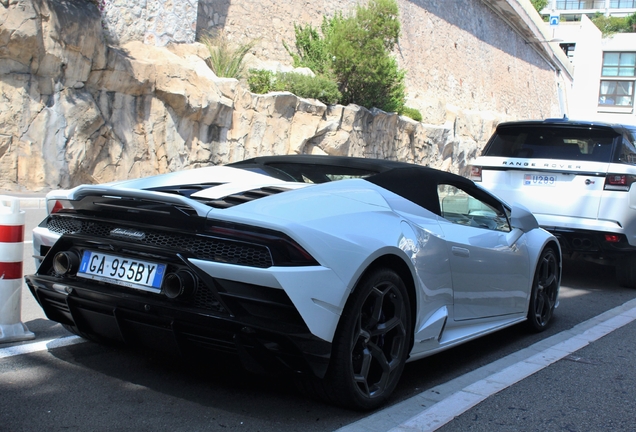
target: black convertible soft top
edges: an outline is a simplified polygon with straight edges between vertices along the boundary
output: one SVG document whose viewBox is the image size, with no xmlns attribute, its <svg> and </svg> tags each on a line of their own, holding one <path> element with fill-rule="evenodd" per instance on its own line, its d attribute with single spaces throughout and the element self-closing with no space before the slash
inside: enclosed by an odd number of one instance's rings
<svg viewBox="0 0 636 432">
<path fill-rule="evenodd" d="M 285 180 L 319 183 L 328 182 L 339 176 L 361 178 L 379 186 L 415 203 L 439 215 L 441 214 L 438 192 L 438 184 L 449 184 L 468 191 L 488 203 L 493 204 L 498 201 L 482 190 L 476 187 L 472 181 L 458 175 L 414 164 L 388 160 L 338 156 L 318 155 L 281 155 L 279 156 L 260 156 L 227 165 L 257 171 Z"/>
<path fill-rule="evenodd" d="M 365 178 L 366 180 L 409 200 L 420 206 L 425 208 L 436 214 L 441 215 L 440 203 L 438 195 L 438 185 L 443 184 L 452 185 L 464 190 L 475 192 L 476 187 L 472 181 L 458 175 L 426 167 L 408 164 L 404 164 L 409 166 L 396 167 L 381 173 Z"/>
<path fill-rule="evenodd" d="M 228 164 L 228 166 L 250 170 L 288 181 L 319 183 L 324 183 L 340 178 L 363 178 L 398 167 L 410 166 L 410 164 L 394 161 L 375 159 L 321 155 L 282 155 L 278 156 L 262 156 Z"/>
</svg>

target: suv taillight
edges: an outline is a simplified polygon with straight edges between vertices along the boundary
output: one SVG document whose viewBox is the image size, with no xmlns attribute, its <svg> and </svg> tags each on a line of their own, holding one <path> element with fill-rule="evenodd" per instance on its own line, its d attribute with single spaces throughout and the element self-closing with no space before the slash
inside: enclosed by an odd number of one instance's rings
<svg viewBox="0 0 636 432">
<path fill-rule="evenodd" d="M 636 181 L 636 176 L 624 174 L 607 174 L 605 179 L 604 190 L 625 191 L 629 191 L 631 184 Z"/>
<path fill-rule="evenodd" d="M 481 182 L 482 180 L 482 168 L 481 166 L 477 166 L 471 165 L 470 168 L 470 179 L 476 182 Z"/>
</svg>

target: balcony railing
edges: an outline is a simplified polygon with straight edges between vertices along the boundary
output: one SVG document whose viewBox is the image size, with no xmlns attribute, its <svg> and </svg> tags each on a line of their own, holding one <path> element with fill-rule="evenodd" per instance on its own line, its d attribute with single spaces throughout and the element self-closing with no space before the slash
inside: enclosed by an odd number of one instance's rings
<svg viewBox="0 0 636 432">
<path fill-rule="evenodd" d="M 632 9 L 636 8 L 636 0 L 611 0 L 610 3 L 610 9 Z"/>
<path fill-rule="evenodd" d="M 605 10 L 606 6 L 605 0 L 558 0 L 556 3 L 557 10 Z M 636 9 L 636 0 L 611 0 L 609 6 L 610 9 Z"/>
<path fill-rule="evenodd" d="M 566 0 L 562 1 L 557 1 L 557 10 L 576 10 L 599 9 L 605 9 L 605 0 L 595 0 L 589 1 L 581 0 L 583 1 L 575 0 Z"/>
</svg>

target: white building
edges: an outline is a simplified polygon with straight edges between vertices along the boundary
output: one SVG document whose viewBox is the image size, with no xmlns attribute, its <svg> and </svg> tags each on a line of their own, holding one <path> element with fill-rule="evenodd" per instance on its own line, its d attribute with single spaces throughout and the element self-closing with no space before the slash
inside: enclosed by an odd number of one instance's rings
<svg viewBox="0 0 636 432">
<path fill-rule="evenodd" d="M 570 94 L 569 115 L 570 119 L 597 120 L 636 125 L 636 115 L 634 111 L 634 90 L 636 78 L 636 33 L 620 33 L 603 39 L 601 31 L 583 14 L 580 21 L 562 22 L 555 26 L 550 26 L 549 31 L 554 42 L 549 42 L 550 47 L 560 46 L 568 55 L 574 67 L 574 78 Z"/>
<path fill-rule="evenodd" d="M 542 14 L 548 14 L 552 12 L 558 13 L 567 20 L 572 20 L 579 19 L 581 15 L 593 15 L 597 13 L 601 13 L 607 16 L 615 16 L 619 17 L 626 16 L 636 13 L 636 0 L 550 0 L 548 5 L 542 12 Z"/>
</svg>

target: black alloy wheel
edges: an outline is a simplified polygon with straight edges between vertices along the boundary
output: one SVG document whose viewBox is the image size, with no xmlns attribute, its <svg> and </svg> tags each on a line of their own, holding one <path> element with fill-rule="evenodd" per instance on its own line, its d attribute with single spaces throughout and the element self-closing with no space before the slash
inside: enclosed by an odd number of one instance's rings
<svg viewBox="0 0 636 432">
<path fill-rule="evenodd" d="M 531 329 L 539 332 L 545 330 L 548 326 L 553 314 L 557 299 L 560 282 L 560 278 L 559 263 L 554 249 L 550 248 L 546 248 L 540 256 L 534 278 L 530 300 L 528 314 L 528 323 Z"/>
<path fill-rule="evenodd" d="M 411 347 L 412 336 L 410 302 L 404 283 L 394 271 L 382 268 L 373 271 L 361 280 L 354 290 L 348 302 L 335 335 L 330 369 L 323 383 L 331 400 L 339 405 L 362 410 L 370 410 L 378 407 L 386 401 L 398 383 Z"/>
</svg>

